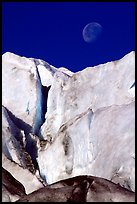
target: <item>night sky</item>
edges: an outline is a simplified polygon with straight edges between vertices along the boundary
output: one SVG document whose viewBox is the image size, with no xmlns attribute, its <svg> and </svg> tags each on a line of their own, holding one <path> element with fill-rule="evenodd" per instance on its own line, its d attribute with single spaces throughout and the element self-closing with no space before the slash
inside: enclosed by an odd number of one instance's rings
<svg viewBox="0 0 137 204">
<path fill-rule="evenodd" d="M 52 2 L 3 2 L 2 5 L 2 53 L 8 52 L 12 52 L 18 55 L 33 58 L 42 59 L 56 67 L 65 67 L 74 72 L 81 70 L 89 66 L 93 66 L 122 58 L 122 57 L 135 49 L 135 2 L 106 2 L 102 3 L 98 2 L 56 2 L 58 3 Z M 94 43 L 88 43 L 84 41 L 82 34 L 83 29 L 89 22 L 98 22 L 102 27 L 102 32 L 99 38 Z"/>
</svg>

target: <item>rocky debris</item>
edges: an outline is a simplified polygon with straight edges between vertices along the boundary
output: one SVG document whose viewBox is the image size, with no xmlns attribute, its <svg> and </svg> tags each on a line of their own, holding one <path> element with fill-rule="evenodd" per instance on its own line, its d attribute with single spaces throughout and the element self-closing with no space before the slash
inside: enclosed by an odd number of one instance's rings
<svg viewBox="0 0 137 204">
<path fill-rule="evenodd" d="M 2 168 L 2 184 L 6 189 L 9 193 L 16 197 L 17 194 L 19 197 L 26 195 L 24 186 L 11 175 L 6 169 Z"/>
<path fill-rule="evenodd" d="M 3 168 L 7 170 L 12 176 L 24 186 L 26 194 L 28 194 L 38 189 L 43 187 L 44 186 L 44 182 L 42 183 L 37 176 L 33 174 L 27 169 L 22 168 L 22 166 L 20 166 L 16 163 L 10 160 L 3 154 L 2 155 L 2 164 Z"/>
<path fill-rule="evenodd" d="M 17 201 L 16 202 L 66 202 L 134 202 L 135 200 L 135 193 L 132 192 L 124 188 L 117 184 L 112 183 L 112 182 L 105 179 L 91 176 L 77 176 L 79 177 L 70 178 L 72 179 L 63 180 L 54 184 L 47 186 L 36 191 L 28 195 L 22 197 Z"/>
<path fill-rule="evenodd" d="M 11 202 L 11 200 L 9 194 L 9 193 L 6 188 L 2 185 L 2 202 Z M 15 198 L 15 200 L 16 200 L 16 199 Z M 18 199 L 17 198 L 17 200 L 18 200 Z"/>
</svg>

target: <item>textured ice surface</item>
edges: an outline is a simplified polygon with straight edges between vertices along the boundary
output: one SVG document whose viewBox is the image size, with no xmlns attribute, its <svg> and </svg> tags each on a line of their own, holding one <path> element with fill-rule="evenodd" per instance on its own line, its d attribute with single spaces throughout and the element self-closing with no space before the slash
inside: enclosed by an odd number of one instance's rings
<svg viewBox="0 0 137 204">
<path fill-rule="evenodd" d="M 135 55 L 133 51 L 118 61 L 110 62 L 93 67 L 89 67 L 70 76 L 56 71 L 48 97 L 46 120 L 41 128 L 41 132 L 44 139 L 48 141 L 47 145 L 43 151 L 39 150 L 37 162 L 38 161 L 41 174 L 46 176 L 47 182 L 52 183 L 61 179 L 78 175 L 87 174 L 104 177 L 112 180 L 128 188 L 134 189 L 135 168 L 134 153 L 134 129 L 135 131 L 134 122 L 134 99 L 133 88 L 131 87 L 135 80 Z"/>
<path fill-rule="evenodd" d="M 60 180 L 79 175 L 91 175 L 106 178 L 120 184 L 128 189 L 135 190 L 135 126 L 135 68 L 135 52 L 131 52 L 119 60 L 110 62 L 93 67 L 88 67 L 81 71 L 74 73 L 63 67 L 57 68 L 40 59 L 28 58 L 18 56 L 11 53 L 5 53 L 2 58 L 2 87 L 2 104 L 15 116 L 10 118 L 21 131 L 24 131 L 24 138 L 30 136 L 31 132 L 40 137 L 40 141 L 37 137 L 36 153 L 33 158 L 37 160 L 41 176 L 50 184 Z M 33 144 L 30 142 L 27 147 L 30 154 L 33 154 Z M 4 150 L 8 155 L 9 148 Z M 4 126 L 3 131 L 6 131 Z"/>
</svg>

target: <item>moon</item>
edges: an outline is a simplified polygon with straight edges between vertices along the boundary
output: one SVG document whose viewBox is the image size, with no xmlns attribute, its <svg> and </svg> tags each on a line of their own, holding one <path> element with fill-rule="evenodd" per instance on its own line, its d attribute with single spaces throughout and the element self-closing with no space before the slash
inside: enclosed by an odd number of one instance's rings
<svg viewBox="0 0 137 204">
<path fill-rule="evenodd" d="M 98 39 L 102 32 L 102 27 L 99 23 L 93 22 L 88 24 L 84 27 L 84 28 L 82 33 L 84 41 L 88 43 L 90 43 L 94 42 Z"/>
</svg>

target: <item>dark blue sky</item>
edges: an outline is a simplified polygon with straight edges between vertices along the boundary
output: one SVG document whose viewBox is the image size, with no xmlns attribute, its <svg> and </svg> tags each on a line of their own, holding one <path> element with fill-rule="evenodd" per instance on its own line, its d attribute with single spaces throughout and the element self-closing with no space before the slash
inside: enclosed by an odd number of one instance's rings
<svg viewBox="0 0 137 204">
<path fill-rule="evenodd" d="M 2 2 L 2 54 L 8 51 L 23 56 L 37 58 L 44 60 L 56 67 L 60 67 L 63 66 L 75 72 L 83 69 L 88 66 L 93 66 L 110 61 L 119 59 L 131 51 L 135 50 L 135 2 L 66 2 L 13 2 Z M 98 22 L 103 28 L 102 33 L 99 39 L 93 43 L 87 43 L 83 40 L 82 33 L 84 26 L 91 22 Z"/>
</svg>

